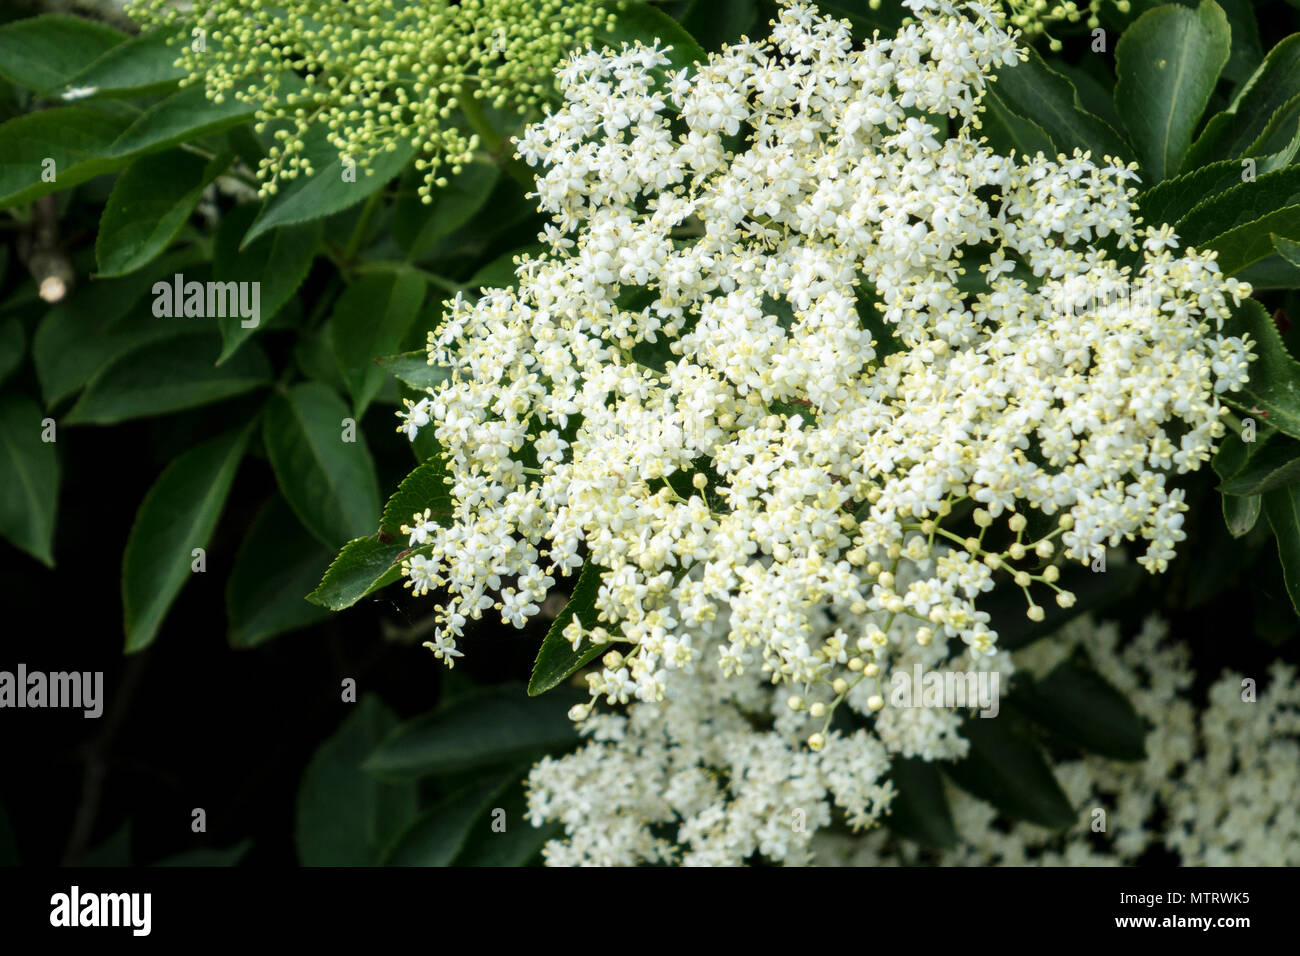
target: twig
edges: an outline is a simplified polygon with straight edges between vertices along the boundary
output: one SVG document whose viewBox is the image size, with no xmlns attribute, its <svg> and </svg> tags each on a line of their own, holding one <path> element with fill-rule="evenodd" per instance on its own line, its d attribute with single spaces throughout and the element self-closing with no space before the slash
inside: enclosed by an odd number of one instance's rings
<svg viewBox="0 0 1300 956">
<path fill-rule="evenodd" d="M 28 230 L 18 238 L 18 256 L 24 261 L 38 287 L 41 299 L 49 303 L 55 303 L 64 299 L 72 287 L 76 274 L 59 238 L 57 204 L 54 195 L 46 195 L 34 201 L 32 218 Z"/>
</svg>

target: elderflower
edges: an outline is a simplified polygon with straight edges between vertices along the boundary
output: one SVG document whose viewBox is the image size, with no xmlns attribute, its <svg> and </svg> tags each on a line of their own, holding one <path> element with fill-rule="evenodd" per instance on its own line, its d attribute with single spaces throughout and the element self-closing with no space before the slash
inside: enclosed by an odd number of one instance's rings
<svg viewBox="0 0 1300 956">
<path fill-rule="evenodd" d="M 549 821 L 562 823 L 565 835 L 548 843 L 543 852 L 549 865 L 632 865 L 655 861 L 689 865 L 739 865 L 756 856 L 789 866 L 814 862 L 817 837 L 838 813 L 854 831 L 871 831 L 891 809 L 896 793 L 888 777 L 891 757 L 954 761 L 968 754 L 969 743 L 960 733 L 964 702 L 911 698 L 899 675 L 949 673 L 962 679 L 1009 681 L 1015 669 L 1010 655 L 1001 652 L 981 660 L 977 672 L 958 643 L 917 641 L 918 623 L 900 615 L 880 634 L 887 667 L 850 658 L 848 670 L 862 677 L 806 687 L 806 695 L 781 695 L 759 666 L 761 651 L 752 647 L 741 650 L 736 673 L 729 675 L 717 668 L 669 671 L 661 677 L 664 699 L 632 701 L 624 715 L 594 713 L 585 706 L 575 715 L 588 742 L 576 753 L 540 761 L 528 778 L 530 820 L 537 826 Z M 680 636 L 706 655 L 725 645 L 729 627 L 726 610 L 716 620 L 683 628 Z M 809 616 L 811 633 L 829 644 L 840 634 L 841 617 L 825 607 Z M 830 729 L 826 716 L 837 700 L 845 703 L 860 726 Z M 914 568 L 902 567 L 900 584 L 914 583 Z"/>
<path fill-rule="evenodd" d="M 806 711 L 826 706 L 822 698 L 806 709 L 798 699 L 784 700 L 761 676 L 755 652 L 746 650 L 742 677 L 730 679 L 712 667 L 668 674 L 665 702 L 633 702 L 626 716 L 580 713 L 582 732 L 590 741 L 575 754 L 543 760 L 529 775 L 529 813 L 534 826 L 551 819 L 565 824 L 566 838 L 548 842 L 544 852 L 549 865 L 633 865 L 644 862 L 668 862 L 686 865 L 738 865 L 756 854 L 775 862 L 796 864 L 812 862 L 811 836 L 831 822 L 832 807 L 838 807 L 856 827 L 872 825 L 888 807 L 895 793 L 886 779 L 890 753 L 878 736 L 862 728 L 849 734 L 808 730 L 823 723 Z M 725 630 L 718 620 L 688 630 L 689 638 L 703 650 L 714 649 Z M 756 718 L 771 725 L 768 729 L 755 728 Z"/>
<path fill-rule="evenodd" d="M 1052 566 L 1093 561 L 1124 541 L 1147 543 L 1140 565 L 1162 573 L 1182 538 L 1183 493 L 1166 478 L 1201 468 L 1224 432 L 1219 394 L 1245 383 L 1250 342 L 1220 329 L 1250 286 L 1222 275 L 1213 254 L 1170 246 L 1173 233 L 1134 220 L 1135 166 L 1089 155 L 1000 157 L 979 136 L 980 105 L 991 71 L 1017 61 L 1016 36 L 943 0 L 914 0 L 915 22 L 855 48 L 848 26 L 798 2 L 783 5 L 768 41 L 735 44 L 689 73 L 667 74 L 664 53 L 643 45 L 575 54 L 557 73 L 565 105 L 523 133 L 518 154 L 540 168 L 536 199 L 571 245 L 519 261 L 517 287 L 452 300 L 428 354 L 450 377 L 402 415 L 405 432 L 433 428 L 451 473 L 451 514 L 404 567 L 413 589 L 447 594 L 435 617 L 440 651 L 454 647 L 460 623 L 494 609 L 515 626 L 535 615 L 552 583 L 584 563 L 599 579 L 593 612 L 564 630 L 570 643 L 619 644 L 622 665 L 587 675 L 592 705 L 663 700 L 676 671 L 792 685 L 805 698 L 827 691 L 823 718 L 804 740 L 835 752 L 831 721 L 843 704 L 879 724 L 886 719 L 870 688 L 901 653 L 964 654 L 968 666 L 998 658 L 997 632 L 980 598 L 999 583 L 1022 591 L 1030 620 L 1044 619 L 1043 596 L 1066 608 L 1074 601 Z M 1136 254 L 1136 266 L 1119 265 L 1100 239 Z M 708 644 L 690 635 L 726 625 Z"/>
<path fill-rule="evenodd" d="M 303 149 L 308 129 L 324 125 L 330 144 L 365 170 L 375 155 L 409 142 L 422 156 L 415 165 L 426 174 L 418 193 L 427 202 L 445 164 L 455 175 L 477 146 L 477 136 L 460 130 L 450 117 L 459 108 L 468 111 L 476 102 L 524 113 L 554 96 L 551 71 L 570 49 L 588 44 L 596 30 L 611 24 L 614 16 L 595 0 L 423 0 L 412 4 L 393 0 L 353 0 L 347 3 L 312 0 L 211 0 L 195 9 L 166 0 L 133 0 L 128 12 L 146 27 L 178 27 L 177 65 L 205 86 L 207 96 L 217 104 L 232 96 L 254 108 L 258 132 L 271 125 L 275 141 L 259 166 L 263 195 L 277 192 L 278 183 L 313 173 Z"/>
</svg>

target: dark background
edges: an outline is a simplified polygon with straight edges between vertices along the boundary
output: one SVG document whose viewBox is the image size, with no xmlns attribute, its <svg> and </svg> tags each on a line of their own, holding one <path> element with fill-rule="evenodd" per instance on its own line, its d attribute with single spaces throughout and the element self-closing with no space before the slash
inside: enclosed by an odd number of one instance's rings
<svg viewBox="0 0 1300 956">
<path fill-rule="evenodd" d="M 0 573 L 5 599 L 0 669 L 104 671 L 104 713 L 88 720 L 78 710 L 6 709 L 0 712 L 0 805 L 7 813 L 22 864 L 44 865 L 90 861 L 146 864 L 189 849 L 228 847 L 250 836 L 254 841 L 247 863 L 293 865 L 292 821 L 297 782 L 312 752 L 352 710 L 341 698 L 343 678 L 355 678 L 359 694 L 377 693 L 404 718 L 418 715 L 437 704 L 446 668 L 414 639 L 385 638 L 385 628 L 408 629 L 430 613 L 435 596 L 414 599 L 398 586 L 303 631 L 282 636 L 252 650 L 233 650 L 226 641 L 225 571 L 258 507 L 275 486 L 266 462 L 244 463 L 207 554 L 208 570 L 189 579 L 151 648 L 124 658 L 119 577 L 121 554 L 141 497 L 167 463 L 154 457 L 169 423 L 165 422 L 61 430 L 59 440 L 65 477 L 56 540 L 57 569 L 49 570 L 7 544 L 0 544 Z M 522 633 L 489 623 L 472 632 L 454 676 L 484 682 L 526 677 L 544 628 Z M 207 812 L 207 834 L 191 832 L 191 811 L 199 806 Z"/>
</svg>

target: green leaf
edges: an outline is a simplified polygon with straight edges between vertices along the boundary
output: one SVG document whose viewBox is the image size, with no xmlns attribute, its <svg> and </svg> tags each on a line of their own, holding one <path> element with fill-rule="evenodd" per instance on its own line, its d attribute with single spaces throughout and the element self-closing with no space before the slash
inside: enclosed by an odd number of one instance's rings
<svg viewBox="0 0 1300 956">
<path fill-rule="evenodd" d="M 1296 136 L 1297 124 L 1300 120 L 1300 92 L 1276 111 L 1254 141 L 1244 150 L 1244 155 L 1251 157 L 1268 156 L 1284 152 Z M 1289 159 L 1279 164 L 1283 167 L 1289 163 Z"/>
<path fill-rule="evenodd" d="M 330 339 L 341 374 L 353 399 L 354 414 L 359 419 L 386 379 L 384 371 L 375 364 L 375 359 L 397 350 L 419 311 L 425 292 L 425 282 L 418 275 L 408 272 L 382 272 L 362 275 L 349 285 L 336 302 L 329 320 Z"/>
<path fill-rule="evenodd" d="M 521 770 L 517 768 L 504 773 L 492 774 L 441 801 L 417 818 L 389 847 L 382 861 L 385 866 L 449 866 L 463 850 L 477 825 L 488 825 L 486 821 L 495 802 L 521 776 Z"/>
<path fill-rule="evenodd" d="M 1177 226 L 1184 244 L 1218 250 L 1221 269 L 1228 275 L 1271 258 L 1274 252 L 1273 233 L 1289 238 L 1300 237 L 1300 167 L 1293 166 L 1274 171 L 1224 191 L 1195 206 Z"/>
<path fill-rule="evenodd" d="M 271 366 L 264 353 L 254 349 L 245 350 L 233 361 L 219 367 L 212 363 L 220 345 L 214 332 L 198 330 L 143 344 L 121 356 L 96 374 L 81 397 L 63 420 L 68 424 L 109 424 L 145 416 L 151 417 L 223 400 L 271 384 Z"/>
<path fill-rule="evenodd" d="M 398 723 L 395 715 L 374 696 L 364 696 L 333 736 L 323 743 L 310 760 L 299 787 L 295 823 L 295 841 L 300 862 L 306 866 L 371 866 L 378 863 L 387 844 L 416 817 L 417 789 L 413 783 L 389 783 L 376 780 L 360 768 L 366 753 Z"/>
<path fill-rule="evenodd" d="M 254 114 L 253 108 L 231 96 L 219 104 L 208 99 L 202 84 L 182 88 L 151 107 L 133 121 L 110 146 L 109 155 L 119 158 L 129 158 L 143 153 L 161 150 L 182 142 L 193 141 L 223 131 L 250 121 Z"/>
<path fill-rule="evenodd" d="M 1264 174 L 1288 167 L 1300 153 L 1300 98 L 1296 100 L 1297 110 L 1288 118 L 1294 121 L 1290 139 L 1285 143 L 1284 147 L 1274 152 L 1267 152 L 1261 156 L 1258 162 L 1258 172 Z M 1261 148 L 1267 150 L 1272 149 L 1281 140 L 1275 137 L 1263 143 Z M 1279 136 L 1286 131 L 1279 129 Z"/>
<path fill-rule="evenodd" d="M 983 100 L 984 110 L 980 117 L 983 123 L 981 132 L 988 137 L 990 146 L 1000 154 L 1009 155 L 1013 152 L 1023 156 L 1032 156 L 1040 152 L 1047 156 L 1054 155 L 1055 149 L 1051 139 L 1040 125 L 1027 118 L 1016 114 L 1000 99 L 990 95 Z"/>
<path fill-rule="evenodd" d="M 538 860 L 547 841 L 563 837 L 563 825 L 557 822 L 546 823 L 541 827 L 533 827 L 529 822 L 525 788 L 522 781 L 517 781 L 496 799 L 501 813 L 495 813 L 496 807 L 472 825 L 465 841 L 453 864 L 457 866 L 492 867 L 524 867 Z"/>
<path fill-rule="evenodd" d="M 183 333 L 192 319 L 177 318 L 160 321 L 144 299 L 158 280 L 172 281 L 176 272 L 187 271 L 202 260 L 201 250 L 192 248 L 170 256 L 128 277 L 80 284 L 69 297 L 52 307 L 40 321 L 33 338 L 33 358 L 46 405 L 53 406 L 85 385 L 93 375 L 114 360 L 143 344 Z"/>
<path fill-rule="evenodd" d="M 391 537 L 396 538 L 401 535 L 400 527 L 412 521 L 415 514 L 429 510 L 431 515 L 449 520 L 452 514 L 453 503 L 450 490 L 450 483 L 445 466 L 439 457 L 435 457 L 422 462 L 401 482 L 397 491 L 386 504 L 381 521 L 382 530 Z"/>
<path fill-rule="evenodd" d="M 1271 234 L 1271 240 L 1277 252 L 1290 264 L 1300 269 L 1300 243 L 1275 234 Z"/>
<path fill-rule="evenodd" d="M 1242 185 L 1242 167 L 1237 160 L 1225 160 L 1165 180 L 1138 195 L 1136 201 L 1144 221 L 1153 224 L 1177 224 L 1195 208 L 1228 189 Z"/>
<path fill-rule="evenodd" d="M 1197 204 L 1179 223 L 1179 232 L 1184 244 L 1203 247 L 1209 242 L 1242 226 L 1256 226 L 1256 232 L 1272 214 L 1293 205 L 1300 204 L 1300 167 L 1290 167 L 1260 176 L 1254 182 L 1243 182 Z M 1266 238 L 1269 232 L 1265 229 L 1263 233 Z"/>
<path fill-rule="evenodd" d="M 414 389 L 421 390 L 434 387 L 446 381 L 450 374 L 448 368 L 428 364 L 428 352 L 419 350 L 377 358 L 374 363 L 402 382 Z"/>
<path fill-rule="evenodd" d="M 1300 481 L 1300 443 L 1280 437 L 1277 441 L 1270 441 L 1253 456 L 1238 473 L 1221 484 L 1220 490 L 1223 494 L 1241 496 L 1258 495 Z"/>
<path fill-rule="evenodd" d="M 335 611 L 343 610 L 370 594 L 395 582 L 401 575 L 401 561 L 408 555 L 419 552 L 410 550 L 405 540 L 395 541 L 383 534 L 353 539 L 343 547 L 314 591 L 307 595 L 307 600 Z"/>
<path fill-rule="evenodd" d="M 540 649 L 528 685 L 528 695 L 534 696 L 540 695 L 555 687 L 603 652 L 609 645 L 595 644 L 585 637 L 576 652 L 563 632 L 575 615 L 586 629 L 597 626 L 597 613 L 594 604 L 601 582 L 602 569 L 588 562 L 582 568 L 570 600 L 552 624 Z"/>
<path fill-rule="evenodd" d="M 88 63 L 97 59 L 125 39 L 125 34 L 104 24 L 85 18 L 60 14 L 46 14 L 40 16 L 17 20 L 0 26 L 0 76 L 16 85 L 44 94 L 52 93 L 64 85 Z"/>
<path fill-rule="evenodd" d="M 111 155 L 111 148 L 128 124 L 123 116 L 85 107 L 63 107 L 21 115 L 0 125 L 0 208 L 12 206 L 73 186 L 99 175 L 113 171 L 125 163 L 125 157 Z"/>
<path fill-rule="evenodd" d="M 379 492 L 374 463 L 346 405 L 329 389 L 316 383 L 302 383 L 270 399 L 264 421 L 264 435 L 268 454 L 282 492 L 305 527 L 331 548 L 373 532 L 379 519 Z"/>
<path fill-rule="evenodd" d="M 665 13 L 639 0 L 616 0 L 608 5 L 617 18 L 611 29 L 596 29 L 592 44 L 595 48 L 606 46 L 618 51 L 625 42 L 630 45 L 637 41 L 645 45 L 672 46 L 671 50 L 666 52 L 673 73 L 707 60 L 706 53 L 684 28 Z"/>
<path fill-rule="evenodd" d="M 272 637 L 310 625 L 327 615 L 323 609 L 306 601 L 305 596 L 317 583 L 330 564 L 331 553 L 303 528 L 281 495 L 274 495 L 263 508 L 249 529 L 236 556 L 227 582 L 226 599 L 230 645 L 239 648 L 253 647 Z"/>
<path fill-rule="evenodd" d="M 1040 725 L 1084 750 L 1112 759 L 1131 761 L 1144 759 L 1146 727 L 1126 697 L 1092 669 L 1065 662 L 1056 667 L 1044 678 L 1016 690 L 1014 696 L 1016 706 L 1027 713 Z"/>
<path fill-rule="evenodd" d="M 253 110 L 233 99 L 217 105 L 207 100 L 200 85 L 182 89 L 132 119 L 124 107 L 111 101 L 93 106 L 72 106 L 25 114 L 0 125 L 0 207 L 9 206 L 79 184 L 93 177 L 114 171 L 135 157 L 215 133 L 251 120 Z"/>
<path fill-rule="evenodd" d="M 260 238 L 241 250 L 241 243 L 259 208 L 251 203 L 237 207 L 224 217 L 216 241 L 213 263 L 215 281 L 259 282 L 258 322 L 246 325 L 250 320 L 234 312 L 219 319 L 223 345 L 217 364 L 225 363 L 248 340 L 269 326 L 293 296 L 310 272 L 322 232 L 321 222 L 313 222 L 281 229 Z"/>
<path fill-rule="evenodd" d="M 1287 206 L 1260 219 L 1229 230 L 1210 240 L 1205 246 L 1219 252 L 1218 260 L 1220 268 L 1225 275 L 1234 275 L 1250 265 L 1265 259 L 1274 253 L 1274 235 L 1280 233 L 1286 236 L 1300 237 L 1300 203 Z"/>
<path fill-rule="evenodd" d="M 179 36 L 176 31 L 157 30 L 132 37 L 108 50 L 67 81 L 67 86 L 80 90 L 94 90 L 94 96 L 108 96 L 139 95 L 159 91 L 175 83 L 187 75 L 184 70 L 176 66 L 177 52 L 172 42 Z"/>
<path fill-rule="evenodd" d="M 1004 814 L 1054 829 L 1064 828 L 1075 822 L 1077 815 L 1038 747 L 1028 736 L 1022 722 L 1015 719 L 1005 706 L 998 718 L 970 718 L 963 723 L 962 733 L 970 742 L 970 751 L 964 759 L 943 769 L 962 789 L 991 804 Z"/>
<path fill-rule="evenodd" d="M 4 490 L 0 497 L 0 535 L 47 566 L 54 567 L 52 544 L 60 479 L 60 468 L 54 442 L 43 441 L 43 412 L 33 400 L 19 395 L 0 396 L 0 485 Z"/>
<path fill-rule="evenodd" d="M 445 187 L 433 189 L 431 204 L 424 204 L 416 197 L 400 200 L 395 207 L 393 234 L 406 253 L 408 261 L 417 262 L 429 257 L 437 243 L 465 224 L 484 206 L 500 178 L 500 168 L 492 163 L 473 162 L 466 165 L 459 174 L 450 176 Z"/>
<path fill-rule="evenodd" d="M 1277 289 L 1292 289 L 1300 286 L 1300 267 L 1293 265 L 1280 255 L 1273 255 L 1257 261 L 1239 272 L 1236 278 L 1249 283 L 1254 290 Z"/>
<path fill-rule="evenodd" d="M 1195 128 L 1210 99 L 1219 76 L 1230 56 L 1230 29 L 1222 9 L 1211 0 L 1204 0 L 1195 10 L 1169 3 L 1143 14 L 1122 35 L 1116 47 L 1117 79 L 1114 101 L 1145 170 L 1155 183 L 1177 173 L 1189 148 Z"/>
<path fill-rule="evenodd" d="M 999 70 L 988 89 L 988 98 L 997 100 L 1004 111 L 1030 120 L 1048 136 L 1052 145 L 1051 154 L 1062 153 L 1069 155 L 1075 147 L 1091 151 L 1093 158 L 1099 162 L 1107 155 L 1127 160 L 1131 159 L 1132 151 L 1120 136 L 1103 121 L 1084 109 L 1072 83 L 1065 77 L 1050 68 L 1031 47 L 1026 49 L 1028 59 L 1012 67 Z"/>
<path fill-rule="evenodd" d="M 138 511 L 125 548 L 122 567 L 122 592 L 127 653 L 138 651 L 152 643 L 171 604 L 193 572 L 194 548 L 207 548 L 251 433 L 244 427 L 203 443 L 177 457 L 162 473 L 146 495 Z"/>
<path fill-rule="evenodd" d="M 1256 525 L 1262 509 L 1262 498 L 1258 495 L 1244 497 L 1225 495 L 1222 498 L 1222 508 L 1226 527 L 1233 537 L 1240 538 L 1250 533 Z"/>
<path fill-rule="evenodd" d="M 1248 299 L 1235 309 L 1232 319 L 1224 326 L 1224 333 L 1230 335 L 1249 334 L 1253 341 L 1252 349 L 1258 356 L 1250 367 L 1249 380 L 1240 391 L 1225 393 L 1224 400 L 1244 411 L 1264 418 L 1267 424 L 1293 438 L 1300 438 L 1300 365 L 1288 353 L 1270 316 L 1256 300 Z"/>
<path fill-rule="evenodd" d="M 229 156 L 218 157 L 210 161 L 191 153 L 176 150 L 143 157 L 132 164 L 117 180 L 103 212 L 95 247 L 99 277 L 114 277 L 135 271 L 154 259 L 164 251 L 191 215 L 205 188 L 229 164 Z"/>
<path fill-rule="evenodd" d="M 1296 613 L 1300 615 L 1300 486 L 1292 485 L 1269 492 L 1263 496 L 1263 507 L 1276 540 L 1286 588 Z"/>
<path fill-rule="evenodd" d="M 529 697 L 521 684 L 494 685 L 400 726 L 382 742 L 363 764 L 366 771 L 386 778 L 436 776 L 520 762 L 568 748 L 578 742 L 578 735 L 566 710 L 580 699 L 574 695 L 551 695 L 544 698 Z"/>
<path fill-rule="evenodd" d="M 293 353 L 295 365 L 309 380 L 322 384 L 339 393 L 346 391 L 333 354 L 326 328 L 322 326 L 315 329 L 305 329 L 300 332 Z"/>
<path fill-rule="evenodd" d="M 416 150 L 409 143 L 401 142 L 392 152 L 382 152 L 372 160 L 369 170 L 355 169 L 354 181 L 344 180 L 344 161 L 326 137 L 327 131 L 323 124 L 314 124 L 304 137 L 304 153 L 315 172 L 310 176 L 301 176 L 278 185 L 278 191 L 267 203 L 261 215 L 249 230 L 243 241 L 245 247 L 270 230 L 284 226 L 321 219 L 348 208 L 372 194 L 400 172 L 413 157 Z"/>
<path fill-rule="evenodd" d="M 1261 423 L 1257 431 L 1255 441 L 1245 443 L 1236 432 L 1230 430 L 1221 441 L 1219 448 L 1212 460 L 1212 467 L 1220 479 L 1229 479 L 1241 472 L 1247 461 L 1271 440 L 1278 433 L 1267 425 Z M 1255 526 L 1262 510 L 1262 498 L 1258 495 L 1240 496 L 1222 493 L 1221 501 L 1225 524 L 1230 534 L 1237 538 L 1246 536 Z"/>
<path fill-rule="evenodd" d="M 1123 128 L 1121 120 L 1115 110 L 1113 98 L 1113 76 L 1109 76 L 1105 82 L 1090 72 L 1086 62 L 1076 65 L 1062 62 L 1054 58 L 1050 67 L 1068 79 L 1074 87 L 1080 103 L 1085 110 L 1103 121 L 1118 135 Z"/>
<path fill-rule="evenodd" d="M 1277 435 L 1276 431 L 1266 424 L 1260 422 L 1254 440 L 1245 442 L 1231 427 L 1220 441 L 1220 445 L 1211 462 L 1212 467 L 1219 478 L 1226 480 L 1240 473 L 1247 461 Z"/>
<path fill-rule="evenodd" d="M 0 383 L 7 379 L 22 362 L 26 352 L 26 337 L 22 323 L 16 316 L 0 320 Z"/>
<path fill-rule="evenodd" d="M 1284 39 L 1275 46 L 1249 79 L 1237 92 L 1228 108 L 1212 117 L 1186 156 L 1185 167 L 1190 169 L 1216 160 L 1241 156 L 1260 135 L 1281 108 L 1300 92 L 1300 34 L 1294 34 Z"/>
<path fill-rule="evenodd" d="M 884 820 L 889 829 L 907 838 L 935 848 L 950 849 L 957 844 L 958 836 L 945 793 L 943 780 L 935 764 L 916 758 L 897 757 L 893 758 L 889 777 L 897 793 Z"/>
<path fill-rule="evenodd" d="M 1267 135 L 1267 141 L 1261 139 L 1261 149 L 1266 152 L 1251 155 L 1256 160 L 1257 174 L 1262 175 L 1289 167 L 1300 153 L 1300 97 L 1295 103 L 1295 110 L 1286 120 L 1291 124 L 1289 129 L 1281 128 Z"/>
</svg>

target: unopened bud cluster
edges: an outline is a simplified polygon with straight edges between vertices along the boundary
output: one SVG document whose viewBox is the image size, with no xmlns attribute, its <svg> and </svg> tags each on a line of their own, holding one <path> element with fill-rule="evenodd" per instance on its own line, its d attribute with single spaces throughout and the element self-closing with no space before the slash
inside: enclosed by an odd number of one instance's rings
<svg viewBox="0 0 1300 956">
<path fill-rule="evenodd" d="M 1100 26 L 1100 14 L 1103 4 L 1108 0 L 1087 0 L 1083 3 L 1072 0 L 1003 0 L 1011 24 L 1030 38 L 1048 34 L 1048 29 L 1055 24 L 1062 23 L 1073 24 L 1085 19 L 1088 29 L 1095 29 Z M 1114 7 L 1124 15 L 1131 10 L 1130 0 L 1116 0 Z M 1062 46 L 1061 40 L 1048 36 L 1049 44 L 1052 50 L 1060 50 Z"/>
<path fill-rule="evenodd" d="M 134 0 L 130 14 L 146 26 L 177 27 L 178 63 L 218 104 L 231 96 L 255 108 L 259 133 L 269 128 L 274 141 L 258 169 L 264 195 L 276 193 L 278 183 L 314 173 L 303 147 L 309 129 L 324 125 L 331 145 L 361 169 L 368 169 L 374 157 L 409 142 L 421 156 L 416 165 L 426 174 L 419 193 L 427 201 L 445 166 L 454 174 L 478 146 L 475 135 L 457 124 L 453 115 L 468 98 L 523 113 L 554 96 L 553 71 L 571 49 L 588 44 L 598 26 L 608 25 L 613 16 L 595 0 L 350 0 L 213 0 L 190 7 L 167 0 Z"/>
</svg>

